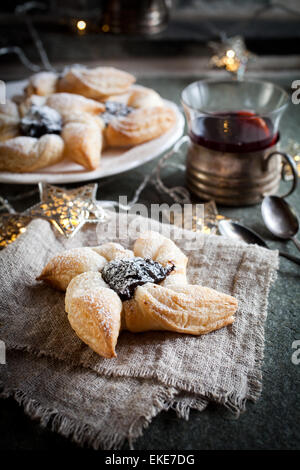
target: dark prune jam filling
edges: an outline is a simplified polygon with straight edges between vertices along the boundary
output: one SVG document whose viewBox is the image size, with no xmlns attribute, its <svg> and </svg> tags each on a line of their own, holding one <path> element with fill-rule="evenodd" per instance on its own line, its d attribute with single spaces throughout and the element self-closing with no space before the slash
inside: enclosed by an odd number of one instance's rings
<svg viewBox="0 0 300 470">
<path fill-rule="evenodd" d="M 101 118 L 105 121 L 104 122 L 106 126 L 113 118 L 119 117 L 117 118 L 125 117 L 131 112 L 135 109 L 134 108 L 128 106 L 123 103 L 111 101 L 106 101 L 105 104 L 106 109 L 105 109 L 104 113 L 101 114 Z"/>
<path fill-rule="evenodd" d="M 55 110 L 47 106 L 39 106 L 33 105 L 28 112 L 22 119 L 20 123 L 20 130 L 22 134 L 26 136 L 38 138 L 46 134 L 60 134 L 62 127 L 62 120 L 60 114 Z"/>
<path fill-rule="evenodd" d="M 167 276 L 174 268 L 173 264 L 168 265 L 167 267 L 162 266 L 161 264 L 150 259 L 146 259 L 139 257 L 135 257 L 135 258 L 116 260 L 110 262 L 105 265 L 102 271 L 102 276 L 104 280 L 110 287 L 113 290 L 117 293 L 122 300 L 128 300 L 133 297 L 136 288 L 139 286 L 149 282 L 152 283 L 158 283 L 164 280 Z"/>
</svg>

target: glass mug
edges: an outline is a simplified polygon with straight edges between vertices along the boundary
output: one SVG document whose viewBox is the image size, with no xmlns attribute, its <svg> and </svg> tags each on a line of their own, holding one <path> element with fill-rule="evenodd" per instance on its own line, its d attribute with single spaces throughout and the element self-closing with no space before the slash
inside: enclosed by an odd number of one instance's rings
<svg viewBox="0 0 300 470">
<path fill-rule="evenodd" d="M 280 119 L 289 102 L 288 94 L 281 88 L 268 82 L 250 80 L 240 81 L 229 81 L 203 80 L 188 85 L 182 92 L 182 102 L 187 120 L 190 141 L 187 156 L 187 187 L 202 199 L 213 199 L 220 204 L 229 205 L 249 205 L 257 203 L 267 194 L 274 194 L 278 189 L 282 172 L 282 159 L 290 165 L 293 175 L 293 185 L 285 197 L 295 189 L 297 182 L 297 170 L 293 159 L 288 155 L 278 151 Z"/>
</svg>

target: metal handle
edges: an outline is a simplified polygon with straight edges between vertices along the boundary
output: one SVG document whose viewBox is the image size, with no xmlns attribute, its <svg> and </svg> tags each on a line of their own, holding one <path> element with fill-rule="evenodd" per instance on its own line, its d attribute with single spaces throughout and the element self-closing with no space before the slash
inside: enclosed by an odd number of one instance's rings
<svg viewBox="0 0 300 470">
<path fill-rule="evenodd" d="M 286 252 L 279 251 L 279 255 L 286 258 L 287 259 L 294 262 L 299 265 L 300 265 L 300 258 L 290 254 Z"/>
<path fill-rule="evenodd" d="M 282 196 L 280 197 L 284 198 L 287 197 L 292 193 L 293 193 L 297 186 L 298 180 L 298 170 L 296 164 L 294 160 L 289 154 L 279 151 L 275 151 L 271 153 L 267 157 L 266 161 L 266 165 L 268 165 L 269 160 L 275 155 L 279 155 L 287 161 L 284 163 L 289 165 L 291 169 L 293 178 L 292 186 L 288 192 Z"/>
<path fill-rule="evenodd" d="M 299 240 L 294 237 L 291 238 L 291 239 L 299 251 L 300 251 L 300 244 Z"/>
</svg>

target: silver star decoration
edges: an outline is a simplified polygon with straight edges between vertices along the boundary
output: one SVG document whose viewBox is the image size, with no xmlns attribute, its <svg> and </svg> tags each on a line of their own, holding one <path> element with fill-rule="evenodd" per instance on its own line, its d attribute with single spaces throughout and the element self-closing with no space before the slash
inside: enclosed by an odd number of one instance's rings
<svg viewBox="0 0 300 470">
<path fill-rule="evenodd" d="M 103 209 L 97 205 L 95 198 L 98 184 L 90 184 L 74 189 L 68 190 L 45 183 L 39 183 L 40 198 L 41 202 L 30 208 L 23 213 L 33 218 L 38 217 L 48 220 L 52 223 L 59 232 L 68 238 L 72 237 L 86 222 L 93 222 L 95 223 L 106 220 L 107 216 Z"/>
<path fill-rule="evenodd" d="M 217 207 L 214 200 L 212 200 L 203 204 L 186 204 L 181 209 L 175 210 L 170 213 L 163 213 L 166 220 L 163 221 L 180 227 L 185 229 L 208 234 L 213 234 L 217 233 L 219 221 L 225 219 L 226 217 L 218 213 Z"/>
<path fill-rule="evenodd" d="M 255 55 L 248 51 L 245 44 L 244 39 L 240 36 L 234 36 L 232 37 L 223 39 L 221 42 L 210 42 L 209 45 L 215 53 L 211 59 L 212 65 L 218 68 L 225 68 L 229 72 L 236 75 L 239 80 L 242 80 L 244 77 L 248 63 L 251 59 L 254 59 Z"/>
</svg>

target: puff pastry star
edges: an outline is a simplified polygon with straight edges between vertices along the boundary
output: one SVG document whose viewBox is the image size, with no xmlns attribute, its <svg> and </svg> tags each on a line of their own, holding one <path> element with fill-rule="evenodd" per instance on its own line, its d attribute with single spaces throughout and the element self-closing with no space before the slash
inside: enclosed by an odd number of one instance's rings
<svg viewBox="0 0 300 470">
<path fill-rule="evenodd" d="M 157 232 L 145 232 L 134 242 L 133 251 L 129 250 L 116 243 L 109 242 L 99 246 L 77 248 L 60 253 L 51 259 L 37 278 L 55 288 L 66 292 L 65 307 L 70 325 L 80 339 L 98 354 L 108 359 L 116 356 L 115 350 L 119 334 L 123 330 L 137 333 L 153 330 L 164 330 L 193 335 L 205 334 L 233 323 L 238 304 L 234 297 L 200 285 L 188 285 L 186 273 L 187 258 L 175 243 Z"/>
</svg>

